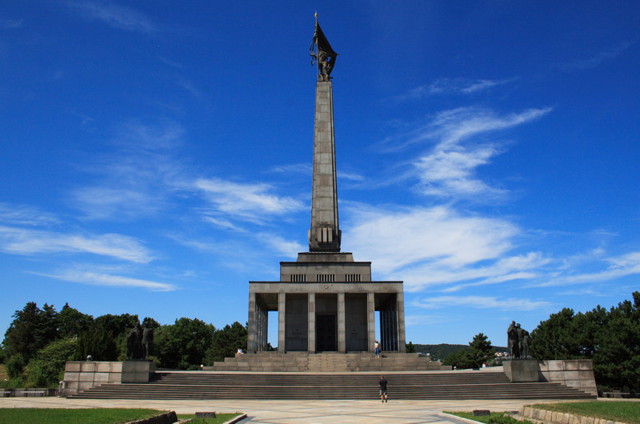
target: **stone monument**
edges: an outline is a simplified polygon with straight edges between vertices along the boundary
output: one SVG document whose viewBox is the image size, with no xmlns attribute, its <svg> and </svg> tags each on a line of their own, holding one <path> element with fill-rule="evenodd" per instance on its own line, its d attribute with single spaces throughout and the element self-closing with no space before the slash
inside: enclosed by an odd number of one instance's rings
<svg viewBox="0 0 640 424">
<path fill-rule="evenodd" d="M 317 63 L 313 161 L 311 223 L 308 235 L 309 251 L 299 253 L 296 262 L 280 262 L 280 281 L 250 281 L 249 288 L 248 353 L 255 353 L 267 350 L 268 311 L 278 311 L 278 352 L 360 352 L 373 350 L 376 336 L 376 311 L 379 311 L 380 346 L 383 352 L 405 352 L 404 296 L 402 281 L 372 281 L 371 262 L 355 262 L 352 253 L 341 252 L 341 231 L 339 226 L 332 82 L 331 76 L 337 57 L 319 25 L 316 14 L 315 30 L 311 47 L 312 63 Z"/>
</svg>

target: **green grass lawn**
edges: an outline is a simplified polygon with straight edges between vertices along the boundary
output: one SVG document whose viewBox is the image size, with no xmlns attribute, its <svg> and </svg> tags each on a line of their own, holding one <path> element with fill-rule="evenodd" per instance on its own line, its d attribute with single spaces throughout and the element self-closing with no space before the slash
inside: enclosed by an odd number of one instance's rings
<svg viewBox="0 0 640 424">
<path fill-rule="evenodd" d="M 553 404 L 544 404 L 532 405 L 536 408 L 573 414 L 606 419 L 628 423 L 640 424 L 640 402 L 620 401 L 591 401 L 587 402 L 572 402 Z"/>
<path fill-rule="evenodd" d="M 150 417 L 162 412 L 150 409 L 49 409 L 27 408 L 13 408 L 11 409 L 0 409 L 0 423 L 15 424 L 33 424 L 37 423 L 58 424 L 84 424 L 88 423 L 97 424 L 112 424 L 125 422 Z"/>
<path fill-rule="evenodd" d="M 0 423 L 15 424 L 38 424 L 42 423 L 53 424 L 114 424 L 146 418 L 160 414 L 162 411 L 150 409 L 49 409 L 27 408 L 13 408 L 9 409 L 0 409 Z M 204 419 L 193 419 L 192 424 L 221 424 L 241 414 L 238 413 L 231 413 L 229 414 L 217 414 L 216 418 Z M 186 419 L 195 418 L 194 414 L 189 415 L 181 414 L 177 417 L 181 419 Z"/>
</svg>

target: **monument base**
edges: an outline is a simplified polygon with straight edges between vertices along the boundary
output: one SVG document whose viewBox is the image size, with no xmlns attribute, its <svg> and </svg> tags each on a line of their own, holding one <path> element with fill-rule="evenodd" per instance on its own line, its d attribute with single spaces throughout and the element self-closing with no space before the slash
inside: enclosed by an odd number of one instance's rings
<svg viewBox="0 0 640 424">
<path fill-rule="evenodd" d="M 130 383 L 148 383 L 150 380 L 150 375 L 154 373 L 156 369 L 155 363 L 147 360 L 128 360 L 123 362 L 109 361 L 68 361 L 65 366 L 65 370 L 64 379 L 61 383 L 60 392 L 60 396 L 69 396 L 101 385 L 107 383 L 115 384 Z"/>
<path fill-rule="evenodd" d="M 503 364 L 503 370 L 511 382 L 535 382 L 539 381 L 559 383 L 566 386 L 581 390 L 590 394 L 597 396 L 597 389 L 593 371 L 593 365 L 592 360 L 583 359 L 585 360 L 547 360 L 543 361 L 531 360 L 521 360 L 505 361 Z"/>
<path fill-rule="evenodd" d="M 540 368 L 537 360 L 529 359 L 525 359 L 521 360 L 503 361 L 503 368 L 505 373 L 511 382 L 536 382 L 541 381 L 540 376 Z"/>
</svg>

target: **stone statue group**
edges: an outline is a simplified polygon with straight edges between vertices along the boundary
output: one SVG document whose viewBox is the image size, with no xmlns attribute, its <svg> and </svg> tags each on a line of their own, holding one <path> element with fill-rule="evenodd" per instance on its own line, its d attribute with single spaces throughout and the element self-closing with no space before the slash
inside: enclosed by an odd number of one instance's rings
<svg viewBox="0 0 640 424">
<path fill-rule="evenodd" d="M 512 322 L 507 330 L 508 340 L 508 347 L 510 350 L 511 357 L 514 359 L 525 359 L 530 358 L 529 345 L 530 336 L 528 331 L 522 328 L 519 323 Z"/>
<path fill-rule="evenodd" d="M 153 342 L 153 328 L 142 328 L 139 324 L 131 330 L 126 340 L 127 348 L 127 359 L 137 360 L 144 359 L 148 359 L 151 353 Z"/>
</svg>

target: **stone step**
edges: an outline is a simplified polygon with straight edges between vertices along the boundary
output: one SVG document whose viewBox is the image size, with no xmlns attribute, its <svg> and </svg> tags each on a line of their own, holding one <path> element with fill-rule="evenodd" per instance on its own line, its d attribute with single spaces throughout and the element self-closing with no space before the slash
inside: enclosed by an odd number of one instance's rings
<svg viewBox="0 0 640 424">
<path fill-rule="evenodd" d="M 128 399 L 370 399 L 378 396 L 377 374 L 355 373 L 323 374 L 304 373 L 300 374 L 287 373 L 273 374 L 234 373 L 222 374 L 211 372 L 157 372 L 150 384 L 106 384 L 78 394 L 73 398 Z M 554 383 L 510 383 L 503 372 L 479 372 L 456 372 L 404 373 L 388 375 L 390 395 L 395 399 L 589 399 L 595 398 L 584 392 Z"/>
<path fill-rule="evenodd" d="M 286 372 L 333 371 L 337 372 L 344 371 L 402 371 L 450 369 L 436 361 L 432 361 L 427 357 L 422 357 L 417 354 L 412 354 L 392 352 L 384 354 L 382 358 L 376 358 L 371 352 L 341 353 L 317 353 L 293 352 L 284 354 L 273 352 L 259 352 L 261 353 L 240 355 L 233 358 L 225 358 L 225 362 L 215 362 L 213 367 L 204 367 L 208 370 L 223 371 Z"/>
</svg>

